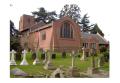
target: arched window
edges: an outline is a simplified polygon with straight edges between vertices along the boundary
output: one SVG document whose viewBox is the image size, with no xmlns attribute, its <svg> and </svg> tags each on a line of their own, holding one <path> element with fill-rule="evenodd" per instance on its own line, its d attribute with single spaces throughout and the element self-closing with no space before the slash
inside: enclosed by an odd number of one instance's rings
<svg viewBox="0 0 120 83">
<path fill-rule="evenodd" d="M 63 23 L 63 24 L 60 29 L 60 37 L 63 38 L 73 38 L 73 30 L 71 25 L 67 22 Z"/>
</svg>

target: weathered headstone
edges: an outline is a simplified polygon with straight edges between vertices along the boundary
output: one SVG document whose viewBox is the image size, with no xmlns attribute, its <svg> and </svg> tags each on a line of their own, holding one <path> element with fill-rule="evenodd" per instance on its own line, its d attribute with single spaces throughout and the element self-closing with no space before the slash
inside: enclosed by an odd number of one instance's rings
<svg viewBox="0 0 120 83">
<path fill-rule="evenodd" d="M 33 65 L 41 64 L 40 63 L 38 55 L 38 50 L 36 50 L 36 57 L 33 63 Z"/>
<path fill-rule="evenodd" d="M 17 53 L 13 50 L 11 52 L 11 56 L 10 65 L 17 65 L 14 58 L 15 58 L 15 55 L 13 54 Z"/>
<path fill-rule="evenodd" d="M 44 53 L 44 57 L 43 64 L 46 64 L 47 62 L 48 57 L 47 56 L 47 50 L 45 50 Z"/>
<path fill-rule="evenodd" d="M 83 60 L 84 62 L 85 58 L 85 48 L 83 46 L 82 51 L 83 49 L 83 54 L 80 60 Z"/>
<path fill-rule="evenodd" d="M 51 78 L 64 78 L 64 72 L 60 69 L 62 68 L 58 68 L 54 71 L 53 72 L 51 75 Z"/>
<path fill-rule="evenodd" d="M 53 51 L 51 57 L 53 59 L 57 58 L 56 57 L 56 55 Z"/>
<path fill-rule="evenodd" d="M 100 62 L 101 64 L 101 59 L 99 57 L 98 59 L 98 67 L 99 69 L 101 65 Z"/>
<path fill-rule="evenodd" d="M 72 51 L 72 68 L 74 68 L 74 65 L 75 53 L 76 52 Z"/>
<path fill-rule="evenodd" d="M 42 60 L 46 59 L 45 58 L 45 50 L 42 50 L 41 57 Z"/>
<path fill-rule="evenodd" d="M 12 68 L 14 69 L 10 70 L 10 74 L 17 76 L 24 76 L 22 77 L 28 76 L 28 74 L 22 70 L 18 68 Z"/>
<path fill-rule="evenodd" d="M 80 57 L 80 50 L 78 49 L 77 53 L 77 57 Z"/>
<path fill-rule="evenodd" d="M 72 63 L 70 67 L 68 69 L 66 73 L 67 73 L 67 76 L 72 77 L 79 77 L 80 76 L 79 69 L 78 68 L 74 66 L 75 60 L 75 55 L 76 57 L 75 52 L 76 51 L 72 51 L 72 56 L 71 54 L 72 58 Z"/>
<path fill-rule="evenodd" d="M 36 53 L 34 51 L 32 54 L 32 59 L 35 60 L 36 58 Z"/>
<path fill-rule="evenodd" d="M 88 68 L 87 73 L 89 76 L 97 72 L 97 68 L 95 68 L 95 63 L 96 65 L 95 60 L 95 56 L 94 58 L 95 54 L 95 50 L 93 49 L 91 49 L 91 56 L 92 54 L 91 63 L 91 67 Z"/>
<path fill-rule="evenodd" d="M 64 52 L 66 51 L 62 52 L 62 58 L 66 58 L 66 52 Z"/>
<path fill-rule="evenodd" d="M 52 70 L 56 69 L 55 68 L 52 63 L 51 58 L 51 52 L 49 51 L 48 50 L 47 55 L 48 53 L 50 54 L 46 56 L 48 56 L 48 58 L 47 62 L 44 67 L 44 69 Z"/>
<path fill-rule="evenodd" d="M 26 50 L 22 51 L 23 56 L 22 54 L 23 58 L 23 59 L 21 63 L 19 64 L 22 65 L 28 65 L 28 63 L 26 59 L 26 55 L 27 51 Z"/>
</svg>

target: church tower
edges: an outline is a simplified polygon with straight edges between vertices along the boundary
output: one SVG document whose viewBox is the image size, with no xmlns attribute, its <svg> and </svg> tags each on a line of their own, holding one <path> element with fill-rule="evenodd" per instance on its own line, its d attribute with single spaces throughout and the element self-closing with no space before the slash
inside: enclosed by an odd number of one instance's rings
<svg viewBox="0 0 120 83">
<path fill-rule="evenodd" d="M 19 30 L 22 31 L 29 28 L 34 24 L 35 24 L 35 20 L 33 16 L 27 15 L 24 14 L 24 15 L 20 17 L 19 26 Z"/>
</svg>

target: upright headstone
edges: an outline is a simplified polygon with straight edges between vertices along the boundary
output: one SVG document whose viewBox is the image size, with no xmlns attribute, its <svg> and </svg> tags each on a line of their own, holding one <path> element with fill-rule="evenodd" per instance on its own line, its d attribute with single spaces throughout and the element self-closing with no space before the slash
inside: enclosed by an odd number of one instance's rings
<svg viewBox="0 0 120 83">
<path fill-rule="evenodd" d="M 26 55 L 27 51 L 25 50 L 22 51 L 23 56 L 22 54 L 23 58 L 23 59 L 21 63 L 19 64 L 22 65 L 28 65 L 28 63 L 26 59 Z"/>
<path fill-rule="evenodd" d="M 47 50 L 44 50 L 44 57 L 43 64 L 46 64 L 47 62 Z"/>
<path fill-rule="evenodd" d="M 53 59 L 57 58 L 56 57 L 56 55 L 53 51 L 51 57 Z"/>
<path fill-rule="evenodd" d="M 82 51 L 83 49 L 83 54 L 80 60 L 83 60 L 84 62 L 85 58 L 85 48 L 83 46 Z"/>
<path fill-rule="evenodd" d="M 32 60 L 35 60 L 36 58 L 36 52 L 33 52 L 32 55 Z"/>
<path fill-rule="evenodd" d="M 42 60 L 46 59 L 45 58 L 45 50 L 42 50 L 41 57 Z"/>
<path fill-rule="evenodd" d="M 75 51 L 72 51 L 72 56 L 71 54 L 72 58 L 72 61 L 71 65 L 68 69 L 66 73 L 67 77 L 79 77 L 80 76 L 79 69 L 76 69 L 78 68 L 74 66 L 75 58 L 76 54 L 75 56 Z"/>
<path fill-rule="evenodd" d="M 72 51 L 72 68 L 74 68 L 74 65 L 75 53 L 76 52 Z"/>
<path fill-rule="evenodd" d="M 48 54 L 48 53 L 50 54 L 46 56 L 48 56 L 47 62 L 44 67 L 44 69 L 52 70 L 56 69 L 55 68 L 52 63 L 51 58 L 51 52 L 50 51 L 46 53 Z"/>
<path fill-rule="evenodd" d="M 41 64 L 40 63 L 38 55 L 38 50 L 36 50 L 36 57 L 33 63 L 33 65 Z"/>
<path fill-rule="evenodd" d="M 95 49 L 93 49 L 95 48 L 91 49 L 91 57 L 92 55 L 91 62 L 91 67 L 88 67 L 87 74 L 88 72 L 88 76 L 89 74 L 90 76 L 98 71 L 97 70 L 95 67 L 95 56 L 94 58 L 95 54 Z"/>
<path fill-rule="evenodd" d="M 99 57 L 98 60 L 98 68 L 100 68 L 101 64 L 100 63 L 101 61 Z"/>
<path fill-rule="evenodd" d="M 11 56 L 10 65 L 17 65 L 14 58 L 15 58 L 14 54 L 16 53 L 13 49 L 11 52 Z"/>
<path fill-rule="evenodd" d="M 66 51 L 62 52 L 62 58 L 66 58 L 66 52 L 64 52 Z"/>
<path fill-rule="evenodd" d="M 92 49 L 92 53 L 90 54 L 92 54 L 92 58 L 91 62 L 93 70 L 95 67 L 95 51 L 96 50 Z"/>
</svg>

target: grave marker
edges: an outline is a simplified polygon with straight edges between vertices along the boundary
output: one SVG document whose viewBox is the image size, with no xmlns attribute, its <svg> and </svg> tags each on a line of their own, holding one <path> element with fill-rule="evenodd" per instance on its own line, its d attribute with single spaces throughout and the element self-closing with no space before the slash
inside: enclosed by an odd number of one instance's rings
<svg viewBox="0 0 120 83">
<path fill-rule="evenodd" d="M 10 65 L 17 65 L 14 58 L 15 58 L 14 54 L 17 53 L 13 50 L 9 53 L 11 53 L 11 56 Z"/>
<path fill-rule="evenodd" d="M 22 65 L 28 65 L 28 63 L 26 59 L 26 55 L 27 51 L 25 50 L 23 51 L 22 52 L 23 56 L 22 54 L 23 59 L 21 63 L 19 64 Z"/>
<path fill-rule="evenodd" d="M 83 49 L 83 54 L 80 60 L 83 60 L 84 62 L 85 58 L 85 48 L 83 46 L 82 51 Z"/>
<path fill-rule="evenodd" d="M 36 50 L 36 57 L 33 63 L 33 65 L 39 64 L 40 63 L 38 55 L 38 50 L 34 49 Z"/>
</svg>

